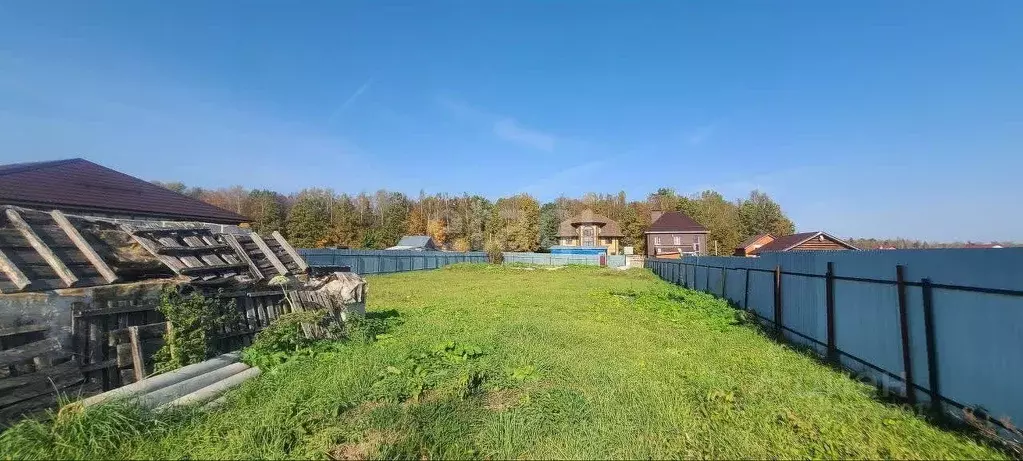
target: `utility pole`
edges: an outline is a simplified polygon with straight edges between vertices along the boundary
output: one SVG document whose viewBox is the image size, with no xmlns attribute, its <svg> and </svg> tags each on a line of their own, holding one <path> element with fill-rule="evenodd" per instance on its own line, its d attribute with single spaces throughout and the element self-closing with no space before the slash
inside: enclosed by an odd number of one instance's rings
<svg viewBox="0 0 1023 461">
<path fill-rule="evenodd" d="M 714 252 L 715 256 L 718 256 L 718 241 L 716 240 L 714 240 Z"/>
</svg>

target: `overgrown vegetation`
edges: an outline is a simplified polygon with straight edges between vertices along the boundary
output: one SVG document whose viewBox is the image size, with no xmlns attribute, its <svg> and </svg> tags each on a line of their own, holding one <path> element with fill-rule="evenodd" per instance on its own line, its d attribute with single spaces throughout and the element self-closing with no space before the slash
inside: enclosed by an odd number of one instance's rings
<svg viewBox="0 0 1023 461">
<path fill-rule="evenodd" d="M 819 364 L 816 360 L 775 342 L 745 324 L 725 302 L 661 282 L 646 271 L 618 271 L 589 267 L 525 270 L 505 266 L 453 266 L 434 271 L 372 276 L 368 320 L 389 324 L 390 331 L 372 334 L 376 340 L 334 343 L 331 349 L 274 365 L 267 373 L 233 393 L 220 411 L 155 417 L 126 412 L 136 423 L 113 439 L 108 430 L 88 441 L 91 432 L 60 424 L 23 423 L 0 436 L 0 457 L 187 458 L 488 458 L 1002 458 L 1006 455 L 962 433 L 942 431 L 907 409 L 877 400 L 875 389 Z M 298 344 L 293 331 L 270 341 L 285 348 Z M 74 426 L 109 424 L 91 420 Z M 116 410 L 103 418 L 122 418 Z"/>
<path fill-rule="evenodd" d="M 184 295 L 177 287 L 169 286 L 163 290 L 158 309 L 172 326 L 165 335 L 165 344 L 154 355 L 154 371 L 158 373 L 175 369 L 187 365 L 200 362 L 210 357 L 215 347 L 216 332 L 221 331 L 226 326 L 235 324 L 238 318 L 234 306 L 234 300 L 225 303 L 213 297 L 207 297 L 197 290 Z"/>
</svg>

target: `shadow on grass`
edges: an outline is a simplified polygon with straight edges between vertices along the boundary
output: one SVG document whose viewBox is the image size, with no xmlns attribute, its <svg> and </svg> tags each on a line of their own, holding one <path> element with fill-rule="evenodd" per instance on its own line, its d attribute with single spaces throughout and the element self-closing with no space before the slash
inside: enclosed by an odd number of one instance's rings
<svg viewBox="0 0 1023 461">
<path fill-rule="evenodd" d="M 911 403 L 906 396 L 885 386 L 885 379 L 844 367 L 840 361 L 840 356 L 852 357 L 836 349 L 833 356 L 829 356 L 826 350 L 823 354 L 818 348 L 826 349 L 827 345 L 799 343 L 786 338 L 786 334 L 799 336 L 790 329 L 777 328 L 772 320 L 761 317 L 753 311 L 743 308 L 737 301 L 712 295 L 717 299 L 724 301 L 735 310 L 738 323 L 749 327 L 775 342 L 781 344 L 821 365 L 840 373 L 852 380 L 871 385 L 875 388 L 874 398 L 881 403 L 899 407 L 925 420 L 930 424 L 943 430 L 956 433 L 999 448 L 1016 459 L 1023 459 L 1023 433 L 1007 421 L 996 421 L 981 408 L 963 408 L 964 417 L 949 415 L 942 411 L 941 407 L 932 405 L 928 402 Z M 673 299 L 684 300 L 685 296 L 672 296 Z M 898 378 L 891 378 L 901 382 L 905 387 L 905 382 Z M 886 374 L 875 370 L 875 374 Z M 918 388 L 916 392 L 927 392 Z"/>
</svg>

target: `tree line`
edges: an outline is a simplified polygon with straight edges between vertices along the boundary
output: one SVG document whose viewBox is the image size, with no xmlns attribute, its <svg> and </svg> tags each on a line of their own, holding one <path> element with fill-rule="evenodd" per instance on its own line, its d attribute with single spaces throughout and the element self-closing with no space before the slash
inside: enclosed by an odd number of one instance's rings
<svg viewBox="0 0 1023 461">
<path fill-rule="evenodd" d="M 249 190 L 240 186 L 216 189 L 191 188 L 180 182 L 153 182 L 158 185 L 249 217 L 254 230 L 261 233 L 281 231 L 294 246 L 304 248 L 331 247 L 369 248 L 379 249 L 395 245 L 402 235 L 430 235 L 436 244 L 455 250 L 543 251 L 558 243 L 558 224 L 588 208 L 618 222 L 624 235 L 622 245 L 633 246 L 639 255 L 646 251 L 643 233 L 650 224 L 651 210 L 681 211 L 708 228 L 712 255 L 716 241 L 719 254 L 728 255 L 742 241 L 753 235 L 769 232 L 775 235 L 791 234 L 795 228 L 779 205 L 765 193 L 755 190 L 741 200 L 727 200 L 719 193 L 710 190 L 694 195 L 679 194 L 669 188 L 662 188 L 638 200 L 629 200 L 624 192 L 613 194 L 589 193 L 580 198 L 560 197 L 546 204 L 527 194 L 517 194 L 492 201 L 480 195 L 420 194 L 416 197 L 383 189 L 374 193 L 339 194 L 329 189 L 311 188 L 287 195 L 264 189 Z"/>
</svg>

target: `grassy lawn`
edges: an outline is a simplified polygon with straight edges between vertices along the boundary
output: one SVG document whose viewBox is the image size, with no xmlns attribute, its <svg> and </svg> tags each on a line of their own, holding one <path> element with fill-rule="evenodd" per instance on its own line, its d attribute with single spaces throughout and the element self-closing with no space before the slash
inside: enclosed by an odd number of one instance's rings
<svg viewBox="0 0 1023 461">
<path fill-rule="evenodd" d="M 578 266 L 556 270 L 493 266 L 455 266 L 440 270 L 369 277 L 369 310 L 376 318 L 386 318 L 391 328 L 374 343 L 347 345 L 335 351 L 284 364 L 233 394 L 228 405 L 215 412 L 154 415 L 128 409 L 110 409 L 67 418 L 56 427 L 28 423 L 0 436 L 0 456 L 79 456 L 133 458 L 548 458 L 847 458 L 1001 458 L 1005 455 L 962 435 L 939 430 L 904 409 L 876 401 L 874 389 L 827 368 L 737 322 L 735 312 L 719 300 L 666 284 L 645 270 L 618 271 Z"/>
</svg>

